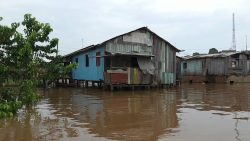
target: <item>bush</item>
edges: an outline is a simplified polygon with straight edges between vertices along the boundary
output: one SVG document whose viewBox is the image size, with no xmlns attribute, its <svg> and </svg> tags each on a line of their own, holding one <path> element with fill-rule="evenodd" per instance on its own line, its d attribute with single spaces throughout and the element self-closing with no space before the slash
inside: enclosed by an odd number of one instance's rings
<svg viewBox="0 0 250 141">
<path fill-rule="evenodd" d="M 29 105 L 31 105 L 37 102 L 38 100 L 38 95 L 36 91 L 36 83 L 32 80 L 26 80 L 22 82 L 20 90 L 21 94 L 20 95 L 22 96 L 21 99 L 22 100 L 24 104 Z"/>
<path fill-rule="evenodd" d="M 1 94 L 0 101 L 0 118 L 11 117 L 15 114 L 17 113 L 18 109 L 22 108 L 23 104 L 21 101 L 19 101 L 17 96 L 14 90 L 10 88 L 3 88 L 0 94 Z"/>
</svg>

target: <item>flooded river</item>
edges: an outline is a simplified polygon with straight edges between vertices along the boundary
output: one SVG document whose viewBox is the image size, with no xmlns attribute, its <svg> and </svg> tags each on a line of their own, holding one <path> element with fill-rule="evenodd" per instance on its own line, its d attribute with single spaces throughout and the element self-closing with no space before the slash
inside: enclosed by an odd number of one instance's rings
<svg viewBox="0 0 250 141">
<path fill-rule="evenodd" d="M 15 118 L 9 119 L 0 119 L 0 141 L 23 141 L 38 140 L 36 141 L 59 140 L 66 141 L 70 140 L 75 141 L 82 140 L 86 141 L 99 140 L 129 140 L 138 141 L 144 140 L 155 141 L 155 140 L 166 141 L 250 141 L 250 84 L 236 84 L 232 85 L 222 84 L 211 84 L 207 85 L 199 84 L 186 84 L 179 87 L 164 90 L 136 91 L 118 91 L 112 92 L 93 89 L 69 88 L 52 89 L 44 93 L 40 102 L 33 108 L 25 109 L 21 110 Z"/>
</svg>

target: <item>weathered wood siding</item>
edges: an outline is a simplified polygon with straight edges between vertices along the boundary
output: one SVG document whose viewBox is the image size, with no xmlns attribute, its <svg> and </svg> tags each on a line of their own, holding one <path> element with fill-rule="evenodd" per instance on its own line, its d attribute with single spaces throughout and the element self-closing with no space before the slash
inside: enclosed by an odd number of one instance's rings
<svg viewBox="0 0 250 141">
<path fill-rule="evenodd" d="M 204 61 L 205 63 L 204 59 L 197 59 L 195 60 L 187 60 L 183 61 L 181 65 L 181 69 L 182 75 L 187 76 L 185 75 L 189 76 L 204 75 L 205 75 L 204 72 Z"/>
<path fill-rule="evenodd" d="M 151 84 L 151 82 L 152 76 L 149 74 L 145 74 L 137 68 L 126 68 L 126 70 L 110 70 L 106 72 L 104 72 L 104 78 L 105 76 L 104 82 L 107 84 L 111 84 L 115 85 L 120 84 L 139 85 L 147 85 Z"/>
<path fill-rule="evenodd" d="M 171 46 L 168 44 L 163 40 L 151 33 L 147 31 L 143 30 L 139 30 L 122 36 L 114 39 L 106 43 L 106 51 L 111 53 L 114 54 L 121 54 L 136 55 L 155 56 L 151 58 L 153 62 L 155 67 L 155 71 L 153 80 L 154 84 L 175 84 L 176 80 L 176 49 Z M 118 63 L 113 63 L 116 64 Z"/>
<path fill-rule="evenodd" d="M 244 54 L 238 54 L 240 55 L 230 56 L 228 59 L 228 75 L 248 75 L 250 72 L 250 67 L 249 69 L 250 64 L 250 60 L 248 59 L 248 55 Z M 233 67 L 232 63 L 235 62 L 235 66 Z"/>
<path fill-rule="evenodd" d="M 207 75 L 226 75 L 227 73 L 227 58 L 207 58 L 206 61 L 206 66 L 205 70 L 202 71 L 206 71 L 206 69 L 208 70 L 207 73 Z"/>
<path fill-rule="evenodd" d="M 154 64 L 156 69 L 154 77 L 154 82 L 158 84 L 175 84 L 176 80 L 176 50 L 162 40 L 156 37 L 154 37 L 153 40 L 153 55 L 155 56 L 153 59 Z"/>
<path fill-rule="evenodd" d="M 129 34 L 128 34 L 121 36 L 123 37 L 123 41 L 126 42 L 135 43 L 146 44 L 148 46 L 152 46 L 153 44 L 152 39 L 152 35 L 148 32 L 141 30 L 142 31 L 133 32 Z"/>
<path fill-rule="evenodd" d="M 181 80 L 182 79 L 181 70 L 181 65 L 182 59 L 180 57 L 176 57 L 176 80 Z"/>
<path fill-rule="evenodd" d="M 106 44 L 106 51 L 111 53 L 113 54 L 118 53 L 122 54 L 139 55 L 148 55 L 148 56 L 152 55 L 152 38 L 149 32 L 141 31 L 136 31 L 129 34 L 127 34 L 117 38 L 110 41 Z"/>
<path fill-rule="evenodd" d="M 200 58 L 202 59 L 186 60 L 182 62 L 182 68 L 181 66 L 182 71 L 182 75 L 191 76 L 195 76 L 200 75 L 204 76 L 209 75 L 226 75 L 227 73 L 227 59 L 225 58 Z M 184 68 L 184 64 L 186 63 L 186 68 Z"/>
</svg>

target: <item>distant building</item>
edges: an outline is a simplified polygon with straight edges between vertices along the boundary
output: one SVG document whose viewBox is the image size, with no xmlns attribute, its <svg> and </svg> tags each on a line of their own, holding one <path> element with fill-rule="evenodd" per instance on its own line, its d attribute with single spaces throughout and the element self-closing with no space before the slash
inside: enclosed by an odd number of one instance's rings
<svg viewBox="0 0 250 141">
<path fill-rule="evenodd" d="M 219 53 L 213 54 L 202 55 L 192 56 L 183 57 L 181 65 L 182 82 L 219 82 L 223 83 L 226 82 L 250 82 L 250 53 L 246 51 L 239 52 L 233 51 L 224 51 Z"/>
<path fill-rule="evenodd" d="M 72 78 L 75 80 L 98 81 L 102 81 L 106 85 L 148 85 L 175 84 L 176 76 L 176 52 L 181 51 L 165 40 L 156 34 L 146 27 L 141 28 L 137 29 L 121 35 L 115 37 L 96 45 L 89 46 L 71 53 L 63 57 L 69 62 L 76 62 L 78 65 L 78 67 L 72 71 Z"/>
<path fill-rule="evenodd" d="M 180 82 L 182 79 L 181 66 L 181 65 L 183 58 L 179 56 L 176 56 L 176 80 Z"/>
</svg>

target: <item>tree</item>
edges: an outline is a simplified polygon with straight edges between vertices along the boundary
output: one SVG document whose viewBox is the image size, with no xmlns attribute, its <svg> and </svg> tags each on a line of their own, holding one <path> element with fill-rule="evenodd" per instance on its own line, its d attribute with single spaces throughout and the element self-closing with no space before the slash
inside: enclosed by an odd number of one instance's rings
<svg viewBox="0 0 250 141">
<path fill-rule="evenodd" d="M 17 86 L 17 91 L 13 91 L 15 92 L 5 90 L 0 93 L 0 100 L 7 101 L 14 100 L 4 98 L 3 95 L 15 95 L 16 99 L 20 100 L 24 104 L 32 104 L 38 100 L 38 96 L 36 90 L 39 80 L 52 81 L 68 73 L 74 66 L 74 63 L 64 67 L 63 61 L 61 56 L 57 56 L 57 51 L 56 47 L 58 44 L 59 39 L 55 38 L 50 38 L 50 34 L 53 30 L 48 23 L 41 23 L 34 18 L 31 14 L 25 14 L 23 22 L 19 23 L 12 23 L 11 26 L 5 26 L 0 24 L 0 77 L 1 81 L 0 84 L 4 85 L 3 84 L 10 79 L 10 80 L 14 81 Z M 18 28 L 22 25 L 23 32 L 18 32 Z M 1 104 L 0 106 L 0 113 L 1 111 Z M 0 22 L 2 19 L 0 17 Z M 1 118 L 1 112 L 0 115 Z"/>
<path fill-rule="evenodd" d="M 213 54 L 218 53 L 218 50 L 216 48 L 212 48 L 210 49 L 209 50 L 209 54 Z"/>
<path fill-rule="evenodd" d="M 195 52 L 194 51 L 193 56 L 201 55 L 197 52 Z"/>
</svg>

